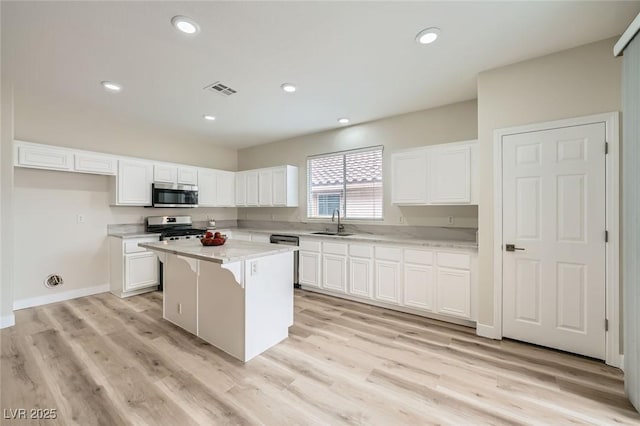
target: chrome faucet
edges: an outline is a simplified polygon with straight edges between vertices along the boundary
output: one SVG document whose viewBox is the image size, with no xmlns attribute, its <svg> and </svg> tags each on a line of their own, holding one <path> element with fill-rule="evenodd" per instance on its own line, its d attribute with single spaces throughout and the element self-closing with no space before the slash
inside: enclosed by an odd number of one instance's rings
<svg viewBox="0 0 640 426">
<path fill-rule="evenodd" d="M 337 232 L 338 234 L 344 231 L 344 225 L 341 225 L 340 220 L 340 210 L 336 208 L 337 209 L 334 209 L 332 216 L 332 222 L 336 221 L 335 220 L 336 212 L 337 214 L 338 219 L 337 222 Z"/>
</svg>

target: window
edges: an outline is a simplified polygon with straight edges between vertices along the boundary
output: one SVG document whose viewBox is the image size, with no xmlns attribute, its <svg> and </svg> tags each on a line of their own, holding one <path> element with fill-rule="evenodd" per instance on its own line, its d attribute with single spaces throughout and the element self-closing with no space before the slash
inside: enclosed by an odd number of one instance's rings
<svg viewBox="0 0 640 426">
<path fill-rule="evenodd" d="M 342 217 L 349 219 L 382 219 L 383 194 L 382 177 L 382 160 L 383 146 L 369 148 L 309 157 L 307 161 L 308 185 L 308 192 L 307 213 L 309 218 L 324 218 L 331 217 L 335 209 L 339 209 Z"/>
</svg>

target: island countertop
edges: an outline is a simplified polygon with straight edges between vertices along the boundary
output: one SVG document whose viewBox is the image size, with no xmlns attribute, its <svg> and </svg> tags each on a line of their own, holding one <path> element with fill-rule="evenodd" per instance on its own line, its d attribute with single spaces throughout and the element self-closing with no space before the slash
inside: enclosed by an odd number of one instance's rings
<svg viewBox="0 0 640 426">
<path fill-rule="evenodd" d="M 196 239 L 188 240 L 166 241 L 143 243 L 137 245 L 148 249 L 221 264 L 237 262 L 287 252 L 299 250 L 296 246 L 281 245 L 265 243 L 234 240 L 229 238 L 223 246 L 204 246 Z"/>
</svg>

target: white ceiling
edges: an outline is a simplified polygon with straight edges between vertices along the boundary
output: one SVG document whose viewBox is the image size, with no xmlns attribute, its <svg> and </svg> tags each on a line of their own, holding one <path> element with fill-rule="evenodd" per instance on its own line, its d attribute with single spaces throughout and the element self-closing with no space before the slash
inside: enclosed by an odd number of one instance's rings
<svg viewBox="0 0 640 426">
<path fill-rule="evenodd" d="M 536 2 L 217 2 L 2 2 L 2 70 L 13 75 L 16 98 L 55 99 L 104 112 L 106 116 L 120 116 L 190 137 L 209 137 L 212 143 L 239 148 L 338 127 L 337 117 L 346 116 L 356 123 L 476 98 L 476 75 L 482 71 L 621 34 L 640 10 L 640 2 Z M 198 22 L 202 31 L 194 38 L 178 33 L 169 23 L 173 15 L 186 15 Z M 433 45 L 421 46 L 414 42 L 415 34 L 430 25 L 442 28 L 441 38 Z M 218 80 L 239 91 L 228 99 L 202 89 Z M 99 84 L 103 79 L 122 83 L 124 90 L 118 94 L 106 93 Z M 284 82 L 294 82 L 300 89 L 294 94 L 285 94 L 279 87 Z M 212 123 L 202 119 L 203 114 L 214 114 L 218 119 Z"/>
</svg>

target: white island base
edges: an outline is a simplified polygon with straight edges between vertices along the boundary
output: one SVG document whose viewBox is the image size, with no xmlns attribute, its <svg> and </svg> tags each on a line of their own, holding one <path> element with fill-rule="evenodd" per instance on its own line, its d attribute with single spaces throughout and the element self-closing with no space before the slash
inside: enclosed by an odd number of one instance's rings
<svg viewBox="0 0 640 426">
<path fill-rule="evenodd" d="M 215 260 L 204 260 L 172 253 L 168 245 L 159 250 L 156 244 L 144 245 L 157 253 L 164 266 L 164 298 L 163 315 L 165 319 L 194 334 L 237 359 L 245 362 L 260 354 L 288 337 L 288 329 L 293 323 L 293 251 L 280 251 L 274 254 L 226 263 L 219 263 Z"/>
</svg>

